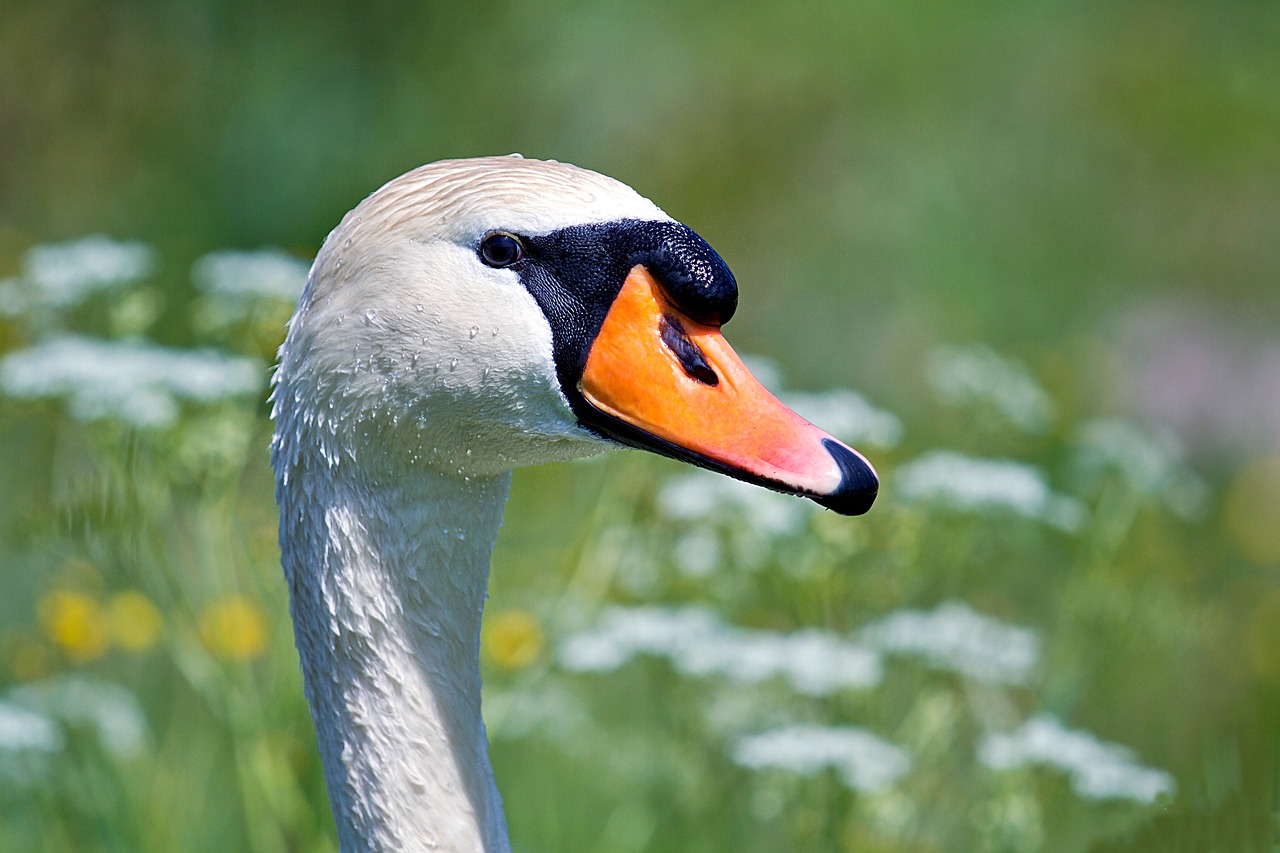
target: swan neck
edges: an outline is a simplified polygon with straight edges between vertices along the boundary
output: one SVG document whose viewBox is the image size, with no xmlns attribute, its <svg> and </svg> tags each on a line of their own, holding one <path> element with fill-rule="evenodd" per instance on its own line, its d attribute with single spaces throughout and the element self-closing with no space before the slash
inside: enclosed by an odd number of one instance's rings
<svg viewBox="0 0 1280 853">
<path fill-rule="evenodd" d="M 448 850 L 463 853 L 506 853 L 510 850 L 501 804 L 494 782 L 480 710 L 479 636 L 491 554 L 501 522 L 511 474 L 488 478 L 459 478 L 416 468 L 392 482 L 373 482 L 325 468 L 313 473 L 295 469 L 280 497 L 282 557 L 290 589 L 297 643 L 342 851 Z"/>
</svg>

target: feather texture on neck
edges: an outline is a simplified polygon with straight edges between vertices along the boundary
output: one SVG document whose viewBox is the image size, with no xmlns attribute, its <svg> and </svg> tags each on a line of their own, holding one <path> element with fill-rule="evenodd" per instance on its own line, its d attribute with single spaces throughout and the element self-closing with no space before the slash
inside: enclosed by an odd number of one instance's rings
<svg viewBox="0 0 1280 853">
<path fill-rule="evenodd" d="M 462 853 L 505 853 L 509 848 L 501 803 L 494 784 L 480 712 L 479 631 L 491 553 L 500 524 L 510 476 L 462 479 L 419 468 L 392 482 L 373 482 L 355 477 L 298 478 L 313 487 L 282 491 L 282 525 L 292 525 L 282 557 L 290 590 L 297 641 L 343 851 L 446 850 Z"/>
</svg>

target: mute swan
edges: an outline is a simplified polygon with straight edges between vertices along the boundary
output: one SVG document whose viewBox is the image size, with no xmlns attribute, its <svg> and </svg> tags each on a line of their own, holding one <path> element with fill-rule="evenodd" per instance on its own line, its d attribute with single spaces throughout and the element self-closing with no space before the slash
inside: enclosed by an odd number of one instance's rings
<svg viewBox="0 0 1280 853">
<path fill-rule="evenodd" d="M 736 283 L 722 260 L 700 237 L 623 183 L 571 165 L 510 157 L 436 162 L 392 180 L 349 212 L 323 243 L 289 327 L 274 380 L 272 457 L 281 512 L 280 540 L 298 649 L 342 850 L 496 852 L 511 850 L 480 713 L 479 632 L 489 567 L 513 467 L 591 455 L 621 445 L 645 448 L 780 491 L 801 495 L 846 515 L 868 510 L 879 482 L 863 457 L 788 410 L 757 383 L 718 332 L 736 308 Z"/>
</svg>

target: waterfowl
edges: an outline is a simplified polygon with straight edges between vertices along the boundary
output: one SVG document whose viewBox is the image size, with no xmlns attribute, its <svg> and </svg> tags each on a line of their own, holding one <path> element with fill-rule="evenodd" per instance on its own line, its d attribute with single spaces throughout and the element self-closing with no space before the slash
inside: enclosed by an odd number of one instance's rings
<svg viewBox="0 0 1280 853">
<path fill-rule="evenodd" d="M 844 515 L 866 512 L 877 492 L 877 476 L 864 457 L 784 407 L 755 380 L 719 333 L 736 308 L 737 284 L 721 257 L 700 237 L 623 183 L 571 165 L 509 156 L 432 163 L 394 179 L 357 205 L 325 239 L 288 329 L 274 380 L 272 461 L 280 510 L 280 541 L 298 652 L 343 851 L 434 850 L 495 853 L 511 850 L 480 712 L 479 635 L 489 569 L 513 467 L 591 455 L 620 445 L 647 449 L 818 503 Z"/>
</svg>

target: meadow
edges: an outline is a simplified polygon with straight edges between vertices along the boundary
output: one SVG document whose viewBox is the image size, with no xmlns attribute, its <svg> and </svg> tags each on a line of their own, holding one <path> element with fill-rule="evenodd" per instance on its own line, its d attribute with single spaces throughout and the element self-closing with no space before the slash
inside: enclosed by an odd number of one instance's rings
<svg viewBox="0 0 1280 853">
<path fill-rule="evenodd" d="M 719 248 L 742 284 L 741 310 L 725 332 L 772 391 L 875 462 L 885 485 L 872 512 L 856 520 L 634 451 L 518 472 L 495 558 L 483 640 L 486 721 L 514 844 L 519 851 L 1266 851 L 1277 845 L 1280 750 L 1280 371 L 1274 356 L 1280 320 L 1280 119 L 1275 6 L 1135 3 L 1121 10 L 1062 3 L 715 5 L 689 11 L 553 4 L 530 10 L 321 3 L 298 7 L 17 2 L 0 17 L 0 213 L 0 851 L 336 851 L 279 568 L 266 395 L 272 362 L 313 252 L 341 214 L 382 181 L 431 158 L 511 151 L 569 160 L 628 180 Z"/>
</svg>

